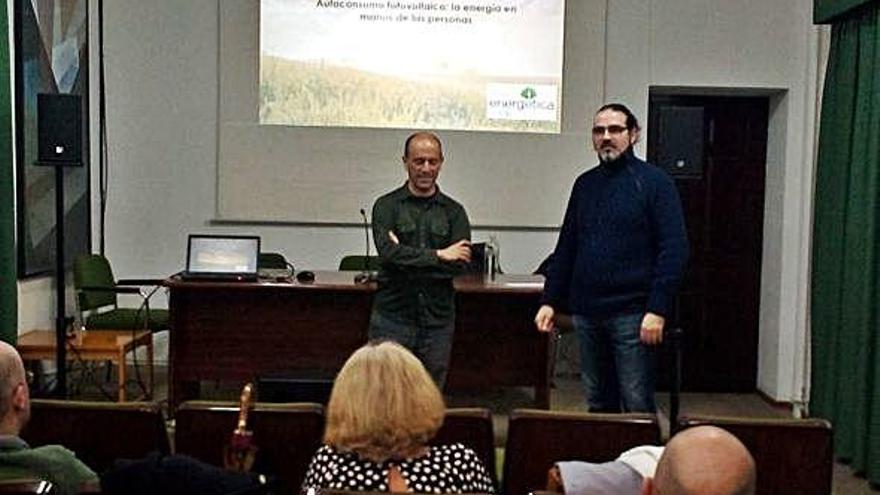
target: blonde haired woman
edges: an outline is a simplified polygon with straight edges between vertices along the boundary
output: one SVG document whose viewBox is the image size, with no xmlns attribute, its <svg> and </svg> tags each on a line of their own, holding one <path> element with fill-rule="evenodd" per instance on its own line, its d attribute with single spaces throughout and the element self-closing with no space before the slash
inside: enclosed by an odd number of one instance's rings
<svg viewBox="0 0 880 495">
<path fill-rule="evenodd" d="M 440 392 L 420 361 L 406 349 L 397 343 L 387 341 L 370 343 L 356 351 L 347 361 L 336 378 L 327 409 L 327 422 L 323 445 L 315 454 L 308 469 L 303 489 L 323 488 L 357 491 L 447 493 L 493 493 L 494 489 L 485 467 L 472 450 L 460 444 L 433 446 L 427 445 L 442 424 L 445 408 Z"/>
</svg>

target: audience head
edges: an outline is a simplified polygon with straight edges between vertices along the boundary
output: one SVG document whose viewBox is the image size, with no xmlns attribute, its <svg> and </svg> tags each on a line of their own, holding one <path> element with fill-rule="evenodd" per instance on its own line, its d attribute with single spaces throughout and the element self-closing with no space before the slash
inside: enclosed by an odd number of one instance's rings
<svg viewBox="0 0 880 495">
<path fill-rule="evenodd" d="M 654 479 L 646 478 L 642 491 L 643 495 L 754 495 L 756 474 L 754 460 L 744 445 L 734 436 L 725 430 L 711 426 L 699 426 L 687 429 L 674 436 L 667 444 L 656 470 Z"/>
<path fill-rule="evenodd" d="M 338 450 L 353 452 L 374 462 L 411 457 L 419 455 L 442 424 L 445 408 L 441 393 L 420 361 L 408 350 L 395 342 L 380 341 L 369 343 L 352 354 L 336 377 L 327 410 L 327 423 L 324 441 Z"/>
<path fill-rule="evenodd" d="M 24 366 L 19 354 L 15 348 L 6 342 L 0 341 L 0 419 L 0 434 L 11 435 L 17 435 L 27 422 L 30 416 L 30 408 L 29 393 Z"/>
</svg>

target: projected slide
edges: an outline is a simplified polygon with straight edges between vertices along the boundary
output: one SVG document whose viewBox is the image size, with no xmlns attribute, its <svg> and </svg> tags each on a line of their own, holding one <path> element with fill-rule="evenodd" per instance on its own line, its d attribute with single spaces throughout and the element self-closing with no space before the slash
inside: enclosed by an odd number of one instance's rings
<svg viewBox="0 0 880 495">
<path fill-rule="evenodd" d="M 260 15 L 260 124 L 384 128 L 420 128 L 548 133 L 560 132 L 563 56 L 564 0 L 262 0 Z"/>
</svg>

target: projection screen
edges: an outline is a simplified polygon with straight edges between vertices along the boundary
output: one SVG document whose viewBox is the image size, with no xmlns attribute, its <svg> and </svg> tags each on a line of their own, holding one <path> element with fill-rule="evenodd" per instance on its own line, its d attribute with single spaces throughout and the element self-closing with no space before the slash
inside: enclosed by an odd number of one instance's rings
<svg viewBox="0 0 880 495">
<path fill-rule="evenodd" d="M 405 172 L 400 160 L 403 141 L 413 130 L 434 130 L 442 138 L 446 158 L 439 181 L 441 189 L 464 204 L 474 225 L 512 227 L 550 227 L 559 225 L 573 178 L 596 161 L 589 149 L 586 127 L 593 110 L 602 103 L 605 0 L 509 0 L 263 0 L 219 0 L 219 71 L 217 220 L 306 223 L 359 223 L 359 208 L 369 209 L 375 198 L 405 182 Z"/>
<path fill-rule="evenodd" d="M 564 0 L 481 2 L 453 0 L 414 1 L 380 0 L 262 0 L 260 16 L 260 123 L 305 126 L 418 128 L 558 133 L 562 77 Z"/>
</svg>

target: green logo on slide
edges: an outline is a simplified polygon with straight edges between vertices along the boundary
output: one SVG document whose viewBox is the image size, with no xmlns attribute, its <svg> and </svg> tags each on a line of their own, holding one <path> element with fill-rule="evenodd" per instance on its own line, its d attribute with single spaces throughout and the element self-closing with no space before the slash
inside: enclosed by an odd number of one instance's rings
<svg viewBox="0 0 880 495">
<path fill-rule="evenodd" d="M 534 88 L 530 87 L 525 87 L 520 94 L 524 99 L 534 99 L 537 95 L 537 93 Z"/>
</svg>

